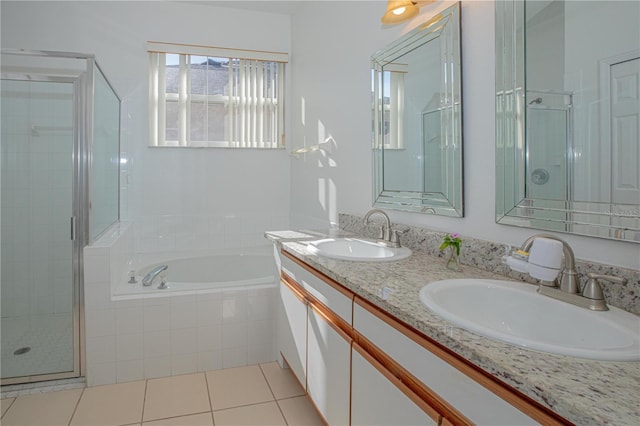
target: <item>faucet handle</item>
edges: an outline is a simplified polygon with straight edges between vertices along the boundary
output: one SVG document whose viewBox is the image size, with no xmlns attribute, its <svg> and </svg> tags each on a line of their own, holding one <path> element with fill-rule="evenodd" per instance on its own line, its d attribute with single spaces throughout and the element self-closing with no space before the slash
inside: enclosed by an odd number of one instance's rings
<svg viewBox="0 0 640 426">
<path fill-rule="evenodd" d="M 397 248 L 401 247 L 400 238 L 397 230 L 393 229 L 392 231 L 391 229 L 391 233 L 389 241 L 390 242 L 392 246 Z"/>
<path fill-rule="evenodd" d="M 588 278 L 589 278 L 583 289 L 582 294 L 584 297 L 595 300 L 604 300 L 604 295 L 601 286 L 598 281 L 600 279 L 614 283 L 625 285 L 629 281 L 625 278 L 621 278 L 613 276 L 608 275 L 604 275 L 592 273 L 587 273 Z"/>
</svg>

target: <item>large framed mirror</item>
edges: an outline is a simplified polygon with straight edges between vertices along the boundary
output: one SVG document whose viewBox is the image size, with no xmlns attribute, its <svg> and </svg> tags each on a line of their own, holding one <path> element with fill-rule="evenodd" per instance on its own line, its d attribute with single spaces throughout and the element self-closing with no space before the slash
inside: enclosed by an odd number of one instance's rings
<svg viewBox="0 0 640 426">
<path fill-rule="evenodd" d="M 640 241 L 640 1 L 622 1 L 506 0 L 496 2 L 496 219 L 498 223 L 635 242 Z"/>
<path fill-rule="evenodd" d="M 373 180 L 373 203 L 376 207 L 459 217 L 463 216 L 462 117 L 460 22 L 460 5 L 457 3 L 394 42 L 372 55 L 372 70 Z"/>
</svg>

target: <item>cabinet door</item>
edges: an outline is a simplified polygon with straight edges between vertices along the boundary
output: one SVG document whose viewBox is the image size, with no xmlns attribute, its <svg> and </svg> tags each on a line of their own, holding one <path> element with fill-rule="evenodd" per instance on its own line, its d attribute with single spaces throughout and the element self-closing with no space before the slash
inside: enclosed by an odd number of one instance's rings
<svg viewBox="0 0 640 426">
<path fill-rule="evenodd" d="M 278 349 L 303 387 L 306 387 L 307 365 L 307 305 L 302 293 L 299 292 L 295 285 L 281 281 L 280 286 L 280 300 L 278 318 Z"/>
<path fill-rule="evenodd" d="M 318 410 L 329 425 L 348 425 L 350 414 L 350 362 L 351 340 L 347 335 L 329 320 L 331 315 L 309 303 L 308 328 L 308 361 L 307 390 Z"/>
<path fill-rule="evenodd" d="M 384 320 L 382 316 L 376 316 L 375 310 L 362 300 L 356 300 L 354 307 L 354 316 L 353 323 L 354 329 L 434 392 L 449 406 L 445 416 L 462 416 L 471 423 L 497 426 L 526 425 L 535 425 L 539 423 L 477 382 L 448 363 L 419 343 L 424 340 L 416 336 L 412 339 L 404 326 L 390 319 Z"/>
<path fill-rule="evenodd" d="M 393 426 L 438 425 L 440 421 L 440 415 L 417 396 L 354 342 L 352 354 L 352 391 L 351 424 L 355 426 L 359 425 L 368 426 L 378 425 L 382 426 L 395 425 Z"/>
</svg>

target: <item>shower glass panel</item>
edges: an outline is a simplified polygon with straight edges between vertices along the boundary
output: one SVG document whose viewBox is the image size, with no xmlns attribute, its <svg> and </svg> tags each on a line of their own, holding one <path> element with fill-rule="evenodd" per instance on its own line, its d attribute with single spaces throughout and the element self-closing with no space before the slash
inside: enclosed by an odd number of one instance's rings
<svg viewBox="0 0 640 426">
<path fill-rule="evenodd" d="M 534 99 L 530 101 L 527 108 L 526 125 L 527 140 L 526 151 L 526 192 L 528 196 L 539 200 L 543 203 L 549 200 L 571 200 L 572 196 L 569 185 L 571 181 L 571 162 L 568 157 L 572 150 L 571 144 L 570 105 L 555 105 L 545 104 L 544 99 L 550 99 L 551 94 L 543 97 L 534 95 Z M 538 219 L 543 218 L 548 229 L 564 232 L 571 231 L 567 222 L 568 216 L 566 212 L 550 209 L 538 213 L 535 219 L 531 219 L 532 227 L 538 223 Z"/>
<path fill-rule="evenodd" d="M 91 240 L 94 240 L 119 218 L 119 151 L 120 101 L 98 67 L 96 66 L 94 76 L 94 108 L 91 186 L 91 207 L 92 213 L 90 221 L 90 232 Z"/>
<path fill-rule="evenodd" d="M 74 248 L 70 236 L 70 219 L 73 215 L 74 159 L 74 101 L 75 91 L 73 82 L 3 80 L 1 82 L 1 233 L 1 374 L 3 379 L 74 371 L 74 357 L 73 282 Z"/>
<path fill-rule="evenodd" d="M 2 49 L 1 74 L 1 269 L 1 372 L 0 383 L 4 385 L 81 377 L 84 373 L 83 300 L 83 249 L 119 219 L 119 168 L 120 100 L 91 54 Z"/>
</svg>

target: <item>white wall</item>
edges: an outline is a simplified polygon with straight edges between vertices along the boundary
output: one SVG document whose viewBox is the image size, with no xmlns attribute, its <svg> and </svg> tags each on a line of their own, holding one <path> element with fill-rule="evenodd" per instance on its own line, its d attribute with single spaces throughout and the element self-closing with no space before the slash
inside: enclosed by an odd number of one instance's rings
<svg viewBox="0 0 640 426">
<path fill-rule="evenodd" d="M 566 3 L 566 33 L 564 41 L 566 52 L 565 60 L 564 89 L 573 93 L 575 127 L 574 134 L 574 148 L 576 155 L 574 186 L 574 196 L 579 200 L 607 202 L 612 199 L 610 176 L 616 173 L 611 171 L 611 143 L 609 131 L 603 129 L 603 123 L 610 121 L 609 110 L 605 106 L 610 99 L 601 99 L 606 95 L 600 94 L 609 87 L 602 85 L 599 66 L 599 62 L 618 56 L 634 52 L 637 56 L 640 43 L 640 29 L 637 24 L 640 13 L 640 2 L 617 2 L 593 1 L 586 4 L 571 2 Z M 605 14 L 608 19 L 601 19 Z"/>
<path fill-rule="evenodd" d="M 122 100 L 122 150 L 127 163 L 123 167 L 121 186 L 122 219 L 140 221 L 145 225 L 137 240 L 139 248 L 149 251 L 188 248 L 215 248 L 263 243 L 263 229 L 288 227 L 289 205 L 289 156 L 285 150 L 269 151 L 213 149 L 190 150 L 148 148 L 148 78 L 148 58 L 145 48 L 146 41 L 158 41 L 289 52 L 290 42 L 290 16 L 179 2 L 142 1 L 138 2 L 3 2 L 1 6 L 1 47 L 93 53 Z M 244 26 L 250 31 L 237 31 Z"/>
<path fill-rule="evenodd" d="M 123 140 L 131 172 L 129 184 L 122 191 L 126 219 L 151 218 L 147 244 L 151 250 L 163 244 L 162 224 L 191 223 L 185 215 L 196 215 L 201 228 L 208 222 L 209 241 L 198 241 L 198 245 L 220 240 L 213 235 L 224 235 L 231 242 L 241 233 L 245 242 L 253 238 L 247 229 L 261 229 L 263 217 L 270 217 L 271 228 L 286 226 L 286 217 L 290 211 L 292 226 L 323 226 L 337 222 L 337 212 L 364 214 L 371 206 L 370 55 L 430 16 L 441 3 L 423 7 L 419 16 L 409 23 L 381 29 L 380 16 L 385 12 L 386 1 L 308 2 L 297 8 L 290 21 L 287 16 L 180 3 L 140 2 L 1 2 L 2 46 L 35 49 L 70 50 L 96 53 L 107 75 L 123 99 Z M 166 151 L 147 149 L 147 70 L 144 43 L 151 40 L 235 46 L 242 48 L 288 51 L 291 44 L 291 97 L 287 107 L 291 119 L 286 141 L 290 149 L 312 145 L 329 138 L 335 140 L 336 149 L 330 158 L 318 151 L 290 160 L 286 152 L 229 152 L 222 150 Z M 494 224 L 495 192 L 495 92 L 494 1 L 464 1 L 462 11 L 465 186 L 465 218 L 457 219 L 391 211 L 393 221 L 519 245 L 526 237 L 539 231 Z M 563 234 L 573 246 L 578 258 L 638 269 L 639 247 L 633 244 Z M 254 30 L 238 35 L 232 30 L 245 21 Z M 229 183 L 236 177 L 239 185 L 232 189 Z M 198 234 L 185 232 L 184 241 Z M 175 239 L 167 246 L 177 246 Z"/>
<path fill-rule="evenodd" d="M 337 212 L 363 214 L 372 206 L 370 131 L 370 55 L 434 13 L 433 8 L 442 5 L 430 5 L 422 8 L 420 15 L 406 25 L 381 29 L 380 19 L 387 3 L 383 1 L 359 2 L 318 2 L 299 9 L 292 17 L 292 131 L 288 140 L 295 147 L 317 143 L 319 136 L 332 135 L 338 146 L 333 156 L 328 158 L 317 152 L 292 160 L 291 216 L 294 226 L 312 226 L 337 222 Z M 459 219 L 393 211 L 389 213 L 394 222 L 459 233 L 476 238 L 518 245 L 529 236 L 540 231 L 495 224 L 495 67 L 495 14 L 493 1 L 464 1 L 462 7 L 464 176 L 465 180 L 465 218 Z M 577 258 L 639 269 L 640 248 L 635 244 L 562 234 L 558 234 L 572 244 Z"/>
</svg>

